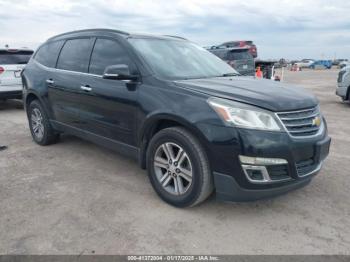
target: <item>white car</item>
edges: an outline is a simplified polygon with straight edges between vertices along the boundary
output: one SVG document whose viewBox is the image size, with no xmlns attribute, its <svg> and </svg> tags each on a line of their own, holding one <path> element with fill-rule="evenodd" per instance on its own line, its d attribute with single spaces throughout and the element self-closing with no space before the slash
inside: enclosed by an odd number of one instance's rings
<svg viewBox="0 0 350 262">
<path fill-rule="evenodd" d="M 300 68 L 307 68 L 312 65 L 315 61 L 316 60 L 310 59 L 303 59 L 302 61 L 294 63 Z"/>
<path fill-rule="evenodd" d="M 350 65 L 344 67 L 339 71 L 338 75 L 337 84 L 336 94 L 341 97 L 344 101 L 350 99 Z"/>
<path fill-rule="evenodd" d="M 341 69 L 345 67 L 346 67 L 350 66 L 350 62 L 348 61 L 343 61 L 339 63 L 338 67 Z"/>
<path fill-rule="evenodd" d="M 22 95 L 22 88 L 21 73 L 23 69 L 28 62 L 34 51 L 27 49 L 12 49 L 6 48 L 4 49 L 0 49 L 0 100 L 13 99 L 21 99 Z"/>
</svg>

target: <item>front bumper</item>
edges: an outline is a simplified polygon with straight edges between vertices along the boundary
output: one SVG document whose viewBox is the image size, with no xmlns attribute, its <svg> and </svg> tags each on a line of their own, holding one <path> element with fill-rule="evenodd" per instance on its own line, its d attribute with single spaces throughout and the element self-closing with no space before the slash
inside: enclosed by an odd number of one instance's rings
<svg viewBox="0 0 350 262">
<path fill-rule="evenodd" d="M 347 86 L 343 86 L 340 84 L 338 84 L 336 91 L 336 95 L 340 96 L 341 98 L 345 100 L 347 95 L 348 88 Z"/>
<path fill-rule="evenodd" d="M 246 201 L 275 196 L 301 187 L 307 185 L 316 174 L 320 171 L 323 161 L 328 154 L 328 147 L 331 140 L 327 133 L 327 127 L 324 121 L 323 131 L 314 136 L 297 138 L 291 136 L 285 132 L 273 132 L 223 127 L 218 130 L 212 138 L 209 147 L 209 157 L 214 176 L 214 180 L 218 199 L 228 201 Z M 240 155 L 251 157 L 256 157 L 270 159 L 283 159 L 287 162 L 283 165 L 270 166 L 266 169 L 275 177 L 282 172 L 287 176 L 280 180 L 270 181 L 267 183 L 253 183 L 248 177 L 239 158 Z"/>
<path fill-rule="evenodd" d="M 311 175 L 308 179 L 305 179 L 288 184 L 280 186 L 275 188 L 261 189 L 247 189 L 240 186 L 235 179 L 231 176 L 219 173 L 214 172 L 214 180 L 216 188 L 216 198 L 221 201 L 236 202 L 243 202 L 252 201 L 269 198 L 281 195 L 293 190 L 295 190 L 303 187 L 310 183 L 311 179 Z"/>
</svg>

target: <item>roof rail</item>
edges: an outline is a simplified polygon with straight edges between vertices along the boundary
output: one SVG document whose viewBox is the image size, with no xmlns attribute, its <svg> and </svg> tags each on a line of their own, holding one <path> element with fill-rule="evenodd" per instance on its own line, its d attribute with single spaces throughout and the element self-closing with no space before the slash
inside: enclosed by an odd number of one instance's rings
<svg viewBox="0 0 350 262">
<path fill-rule="evenodd" d="M 71 34 L 76 33 L 86 32 L 101 31 L 112 32 L 125 35 L 130 35 L 128 34 L 130 33 L 119 30 L 109 29 L 97 28 L 93 28 L 95 29 L 86 29 L 73 31 L 67 32 L 57 35 L 54 36 L 48 39 L 49 40 L 62 36 Z"/>
<path fill-rule="evenodd" d="M 178 36 L 170 35 L 165 35 L 163 36 L 170 37 L 184 40 L 188 40 L 186 38 Z"/>
</svg>

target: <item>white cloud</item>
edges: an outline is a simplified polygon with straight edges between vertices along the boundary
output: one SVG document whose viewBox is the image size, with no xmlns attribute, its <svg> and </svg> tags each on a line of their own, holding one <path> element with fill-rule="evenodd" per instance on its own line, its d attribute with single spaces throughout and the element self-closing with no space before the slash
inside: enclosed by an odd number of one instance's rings
<svg viewBox="0 0 350 262">
<path fill-rule="evenodd" d="M 348 19 L 350 8 L 350 2 L 337 0 L 331 2 L 324 0 L 294 1 L 288 0 L 252 0 L 248 1 L 218 0 L 181 0 L 175 1 L 153 0 L 77 0 L 73 1 L 63 0 L 52 1 L 46 0 L 20 0 L 14 1 L 0 0 L 0 46 L 6 43 L 15 46 L 26 46 L 35 47 L 48 38 L 56 34 L 77 29 L 103 27 L 114 28 L 134 32 L 141 32 L 159 34 L 180 34 L 203 45 L 209 45 L 233 39 L 250 39 L 255 41 L 258 46 L 260 56 L 276 58 L 281 57 L 319 57 L 321 53 L 332 58 L 335 52 L 340 56 L 350 57 L 350 23 Z"/>
</svg>

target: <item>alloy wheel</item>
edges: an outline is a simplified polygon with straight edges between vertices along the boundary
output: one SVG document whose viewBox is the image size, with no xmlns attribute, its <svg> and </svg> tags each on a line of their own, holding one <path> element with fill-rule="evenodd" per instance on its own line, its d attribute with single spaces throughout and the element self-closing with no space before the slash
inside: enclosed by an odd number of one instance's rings
<svg viewBox="0 0 350 262">
<path fill-rule="evenodd" d="M 44 127 L 42 114 L 38 108 L 34 108 L 32 111 L 31 115 L 31 119 L 32 129 L 35 136 L 38 140 L 41 140 L 43 138 L 44 134 Z"/>
<path fill-rule="evenodd" d="M 185 150 L 178 144 L 171 142 L 161 144 L 157 149 L 154 158 L 154 168 L 156 176 L 158 181 L 165 190 L 169 193 L 175 195 L 181 195 L 185 194 L 190 187 L 192 183 L 193 172 L 191 160 Z"/>
</svg>

